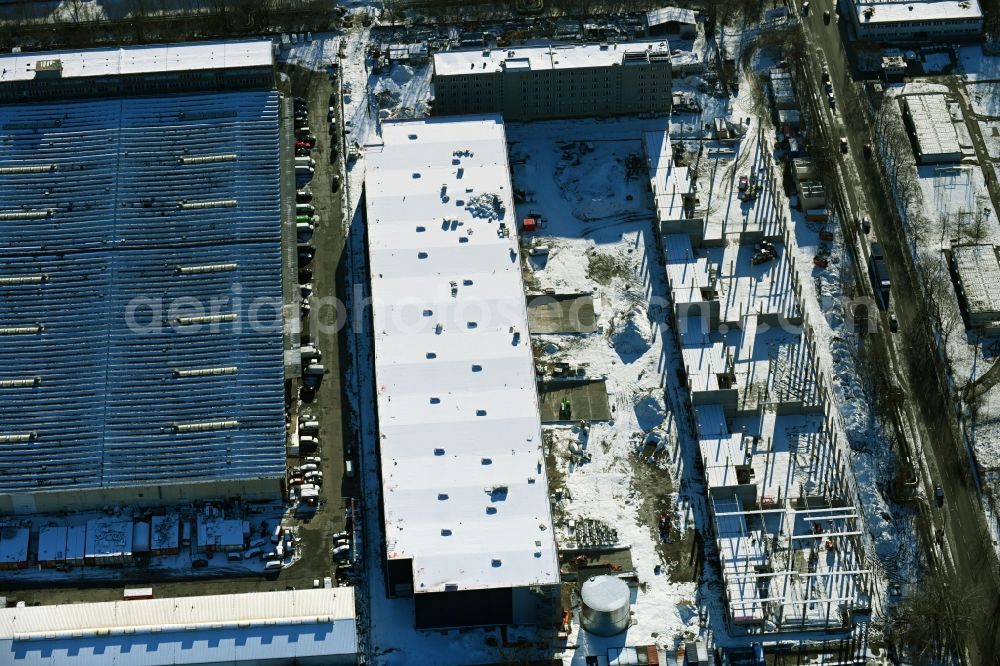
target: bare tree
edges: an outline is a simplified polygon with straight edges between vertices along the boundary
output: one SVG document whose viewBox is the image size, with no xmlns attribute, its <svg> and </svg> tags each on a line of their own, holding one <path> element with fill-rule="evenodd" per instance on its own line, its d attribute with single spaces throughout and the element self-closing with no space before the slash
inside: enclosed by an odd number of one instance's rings
<svg viewBox="0 0 1000 666">
<path fill-rule="evenodd" d="M 970 637 L 978 622 L 975 613 L 979 607 L 976 588 L 972 585 L 961 581 L 968 581 L 964 577 L 955 582 L 949 582 L 937 574 L 927 574 L 917 588 L 903 601 L 891 623 L 891 631 L 898 643 L 906 648 L 908 657 L 916 664 L 936 664 L 953 655 L 957 647 Z"/>
</svg>

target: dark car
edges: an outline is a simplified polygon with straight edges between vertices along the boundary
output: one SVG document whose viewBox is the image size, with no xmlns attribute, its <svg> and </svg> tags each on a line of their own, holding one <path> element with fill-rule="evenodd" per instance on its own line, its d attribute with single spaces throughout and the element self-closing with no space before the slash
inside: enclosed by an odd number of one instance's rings
<svg viewBox="0 0 1000 666">
<path fill-rule="evenodd" d="M 198 569 L 203 568 L 208 566 L 208 560 L 204 559 L 196 559 L 192 561 L 192 568 Z"/>
<path fill-rule="evenodd" d="M 935 489 L 935 501 L 938 508 L 942 508 L 944 503 L 944 491 L 942 485 L 937 485 Z"/>
<path fill-rule="evenodd" d="M 341 180 L 339 175 L 334 175 L 331 179 L 331 189 L 335 192 L 339 190 L 341 184 Z"/>
<path fill-rule="evenodd" d="M 824 11 L 823 18 L 824 23 L 825 25 L 829 25 L 831 19 L 831 15 L 829 11 Z"/>
<path fill-rule="evenodd" d="M 315 398 L 316 392 L 316 387 L 308 385 L 303 385 L 300 390 L 300 399 L 304 402 L 308 403 L 312 402 Z"/>
</svg>

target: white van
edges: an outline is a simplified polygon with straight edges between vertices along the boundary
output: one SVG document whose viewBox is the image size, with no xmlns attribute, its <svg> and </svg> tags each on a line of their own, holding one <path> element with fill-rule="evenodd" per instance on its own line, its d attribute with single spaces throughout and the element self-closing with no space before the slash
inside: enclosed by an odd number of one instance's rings
<svg viewBox="0 0 1000 666">
<path fill-rule="evenodd" d="M 305 156 L 300 156 L 295 158 L 295 163 L 296 167 L 301 166 L 308 166 L 312 167 L 315 166 L 315 161 L 313 158 Z"/>
<path fill-rule="evenodd" d="M 300 422 L 299 427 L 299 432 L 306 435 L 318 433 L 319 427 L 319 422 L 314 420 L 312 421 L 304 421 Z"/>
<path fill-rule="evenodd" d="M 296 215 L 311 215 L 315 212 L 315 208 L 311 204 L 307 203 L 296 203 Z M 303 159 L 302 157 L 298 157 L 297 159 Z"/>
<path fill-rule="evenodd" d="M 317 465 L 311 463 L 302 465 L 298 468 L 301 473 L 312 472 L 318 471 Z"/>
<path fill-rule="evenodd" d="M 353 461 L 350 459 L 345 460 L 345 473 L 348 478 L 353 478 L 355 474 Z"/>
</svg>

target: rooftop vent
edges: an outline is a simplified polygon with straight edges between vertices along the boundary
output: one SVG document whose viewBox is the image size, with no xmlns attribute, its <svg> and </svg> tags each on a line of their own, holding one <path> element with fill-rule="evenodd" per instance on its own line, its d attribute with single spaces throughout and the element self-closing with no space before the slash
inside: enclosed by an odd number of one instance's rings
<svg viewBox="0 0 1000 666">
<path fill-rule="evenodd" d="M 36 377 L 0 380 L 0 388 L 16 388 L 31 387 L 40 384 L 42 380 L 40 376 L 34 376 Z"/>
<path fill-rule="evenodd" d="M 195 369 L 174 369 L 173 373 L 176 378 L 191 377 L 218 376 L 223 375 L 235 375 L 238 371 L 238 366 L 224 366 L 220 367 L 215 367 Z"/>
<path fill-rule="evenodd" d="M 44 324 L 37 324 L 25 326 L 5 327 L 0 327 L 0 335 L 19 335 L 44 332 Z"/>
<path fill-rule="evenodd" d="M 211 323 L 222 323 L 235 321 L 237 317 L 236 313 L 227 313 L 227 314 L 178 317 L 174 320 L 179 325 L 193 325 Z"/>
<path fill-rule="evenodd" d="M 195 164 L 202 164 L 223 162 L 236 161 L 239 156 L 235 153 L 228 153 L 226 154 L 209 155 L 199 156 L 182 156 L 177 159 L 177 163 L 186 165 Z"/>
<path fill-rule="evenodd" d="M 34 210 L 32 211 L 16 211 L 0 212 L 0 220 L 37 219 L 43 219 L 51 217 L 52 214 L 52 210 Z"/>
<path fill-rule="evenodd" d="M 222 199 L 218 200 L 211 200 L 192 202 L 182 201 L 178 203 L 178 208 L 185 210 L 195 210 L 217 208 L 236 207 L 239 202 L 235 199 Z"/>
<path fill-rule="evenodd" d="M 238 264 L 233 261 L 228 263 L 224 263 L 184 266 L 176 265 L 175 272 L 179 274 L 195 274 L 212 273 L 233 271 L 238 268 Z"/>
<path fill-rule="evenodd" d="M 22 166 L 14 166 L 0 167 L 0 175 L 26 174 L 35 173 L 46 173 L 58 170 L 58 165 L 54 163 L 49 164 Z"/>
<path fill-rule="evenodd" d="M 40 275 L 18 276 L 0 277 L 0 285 L 13 285 L 40 284 L 46 282 L 49 276 L 46 274 L 38 274 Z"/>
<path fill-rule="evenodd" d="M 215 421 L 199 422 L 179 424 L 175 423 L 172 428 L 176 432 L 198 432 L 238 428 L 239 422 L 236 420 L 221 420 Z"/>
<path fill-rule="evenodd" d="M 29 432 L 25 433 L 0 434 L 0 443 L 24 443 L 29 442 L 37 438 L 37 433 L 33 432 Z"/>
</svg>

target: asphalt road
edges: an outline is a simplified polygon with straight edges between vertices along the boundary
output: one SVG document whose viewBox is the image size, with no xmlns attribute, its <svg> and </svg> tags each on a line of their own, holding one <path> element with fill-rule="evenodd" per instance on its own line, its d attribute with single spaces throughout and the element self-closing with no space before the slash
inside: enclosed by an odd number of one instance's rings
<svg viewBox="0 0 1000 666">
<path fill-rule="evenodd" d="M 826 9 L 835 15 L 835 9 L 824 0 L 802 20 L 810 55 L 807 68 L 814 95 L 819 95 L 823 133 L 836 162 L 846 216 L 845 235 L 852 243 L 866 291 L 871 292 L 871 283 L 865 279 L 870 239 L 858 234 L 855 221 L 866 213 L 872 218 L 874 234 L 883 245 L 892 277 L 892 304 L 899 321 L 900 334 L 889 334 L 885 312 L 878 311 L 879 327 L 866 341 L 889 376 L 889 385 L 898 387 L 901 435 L 908 448 L 923 455 L 921 479 L 926 497 L 933 497 L 934 484 L 941 483 L 947 497 L 942 510 L 927 504 L 923 516 L 930 519 L 929 532 L 940 527 L 945 530 L 945 550 L 940 550 L 926 534 L 921 535 L 944 572 L 951 576 L 957 588 L 975 592 L 962 602 L 973 607 L 971 615 L 979 620 L 964 647 L 970 664 L 996 664 L 1000 648 L 997 623 L 1000 594 L 997 578 L 997 563 L 971 476 L 970 463 L 943 383 L 925 380 L 928 359 L 937 359 L 922 296 L 910 269 L 908 246 L 885 203 L 891 199 L 884 191 L 875 163 L 863 158 L 863 143 L 874 143 L 859 96 L 859 85 L 852 80 L 843 45 L 844 31 L 835 18 L 825 26 L 822 15 Z M 835 110 L 830 110 L 819 74 L 825 66 L 829 72 L 837 102 Z M 839 149 L 840 136 L 848 138 L 849 150 L 845 156 Z"/>
</svg>

